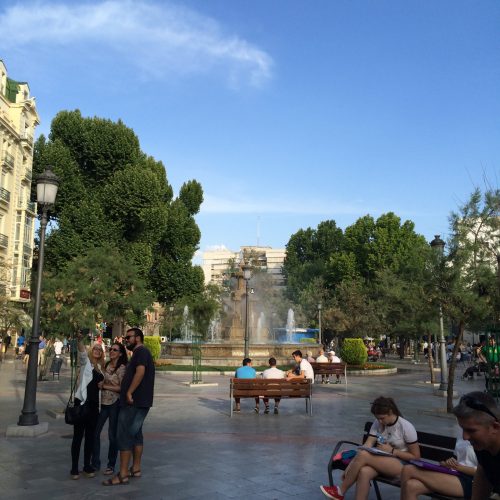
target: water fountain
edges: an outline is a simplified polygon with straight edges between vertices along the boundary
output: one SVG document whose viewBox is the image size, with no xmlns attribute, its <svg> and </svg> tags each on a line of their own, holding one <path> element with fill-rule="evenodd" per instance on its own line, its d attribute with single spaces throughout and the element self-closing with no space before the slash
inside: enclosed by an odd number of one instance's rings
<svg viewBox="0 0 500 500">
<path fill-rule="evenodd" d="M 291 353 L 297 349 L 317 348 L 315 344 L 304 344 L 305 338 L 314 338 L 317 334 L 317 330 L 296 329 L 295 312 L 289 308 L 286 320 L 286 327 L 276 328 L 279 323 L 285 325 L 285 318 L 281 319 L 271 310 L 265 299 L 259 297 L 259 281 L 252 279 L 252 285 L 256 292 L 246 295 L 246 284 L 241 269 L 231 277 L 232 286 L 231 294 L 223 299 L 223 309 L 219 318 L 215 318 L 210 322 L 205 341 L 201 344 L 203 364 L 224 366 L 235 366 L 240 365 L 244 355 L 244 343 L 246 300 L 248 300 L 248 326 L 250 334 L 250 356 L 256 365 L 267 365 L 268 358 L 274 356 L 280 365 L 291 363 Z M 162 357 L 170 360 L 176 364 L 190 364 L 192 360 L 191 350 L 192 330 L 192 321 L 189 317 L 189 310 L 186 305 L 183 312 L 182 339 L 163 346 Z"/>
</svg>

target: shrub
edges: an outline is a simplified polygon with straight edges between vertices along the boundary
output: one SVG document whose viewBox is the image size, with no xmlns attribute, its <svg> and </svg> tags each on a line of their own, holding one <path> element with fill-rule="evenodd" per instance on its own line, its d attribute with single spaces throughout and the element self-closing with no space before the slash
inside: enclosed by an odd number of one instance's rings
<svg viewBox="0 0 500 500">
<path fill-rule="evenodd" d="M 368 356 L 366 347 L 362 339 L 358 338 L 350 338 L 344 339 L 341 351 L 341 360 L 349 365 L 360 365 L 364 364 L 367 360 Z"/>
<path fill-rule="evenodd" d="M 144 339 L 144 344 L 149 350 L 152 356 L 154 361 L 155 361 L 160 358 L 161 350 L 160 337 L 158 336 L 145 336 Z"/>
</svg>

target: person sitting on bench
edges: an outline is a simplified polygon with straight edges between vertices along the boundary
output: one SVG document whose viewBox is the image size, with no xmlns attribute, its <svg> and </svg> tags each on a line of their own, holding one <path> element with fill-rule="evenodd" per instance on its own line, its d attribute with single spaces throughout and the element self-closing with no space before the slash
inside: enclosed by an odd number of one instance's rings
<svg viewBox="0 0 500 500">
<path fill-rule="evenodd" d="M 407 420 L 402 417 L 401 413 L 392 398 L 380 396 L 372 402 L 371 412 L 376 418 L 363 445 L 367 448 L 374 448 L 379 451 L 385 452 L 383 456 L 372 453 L 365 449 L 359 449 L 342 476 L 342 483 L 338 486 L 320 486 L 321 490 L 325 496 L 332 499 L 343 500 L 346 492 L 352 485 L 356 484 L 356 500 L 368 500 L 371 481 L 379 475 L 391 478 L 399 477 L 403 468 L 402 462 L 420 458 L 420 450 L 417 440 L 417 433 L 414 426 Z"/>
<path fill-rule="evenodd" d="M 459 476 L 420 468 L 414 465 L 405 465 L 401 474 L 401 500 L 417 500 L 420 495 L 426 495 L 432 493 L 437 493 L 443 495 L 457 497 L 462 497 L 466 500 L 470 500 L 472 492 L 473 477 L 476 471 L 477 465 L 477 459 L 473 448 L 469 441 L 458 438 L 455 447 L 455 454 L 456 458 L 452 457 L 440 463 L 443 466 L 457 471 L 461 474 Z"/>
<path fill-rule="evenodd" d="M 249 358 L 244 358 L 241 367 L 237 368 L 235 372 L 235 378 L 244 379 L 252 379 L 256 378 L 256 372 L 252 365 L 252 360 Z M 235 397 L 235 405 L 234 412 L 240 412 L 240 398 Z M 255 406 L 254 411 L 259 414 L 259 397 L 255 397 Z"/>
<path fill-rule="evenodd" d="M 277 362 L 275 358 L 271 357 L 268 362 L 269 362 L 269 368 L 263 371 L 262 376 L 263 379 L 285 379 L 285 373 L 281 370 L 276 367 Z M 279 414 L 279 405 L 281 398 L 277 397 L 278 398 L 274 398 L 274 414 Z M 269 406 L 269 398 L 265 397 L 264 396 L 263 400 L 265 407 L 264 413 L 268 415 L 270 411 Z"/>
</svg>

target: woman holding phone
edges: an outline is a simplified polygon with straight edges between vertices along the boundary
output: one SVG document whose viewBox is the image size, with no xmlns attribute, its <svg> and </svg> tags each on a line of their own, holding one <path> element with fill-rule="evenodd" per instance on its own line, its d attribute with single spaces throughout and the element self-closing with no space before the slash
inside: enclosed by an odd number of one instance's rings
<svg viewBox="0 0 500 500">
<path fill-rule="evenodd" d="M 121 385 L 128 359 L 125 347 L 120 343 L 114 341 L 109 350 L 109 361 L 106 363 L 104 371 L 104 379 L 99 385 L 101 392 L 101 409 L 97 423 L 92 462 L 93 467 L 99 471 L 101 466 L 100 455 L 100 440 L 102 429 L 109 418 L 108 431 L 109 444 L 107 466 L 103 475 L 113 475 L 118 453 L 117 442 L 117 427 L 119 408 L 119 396 Z"/>
</svg>

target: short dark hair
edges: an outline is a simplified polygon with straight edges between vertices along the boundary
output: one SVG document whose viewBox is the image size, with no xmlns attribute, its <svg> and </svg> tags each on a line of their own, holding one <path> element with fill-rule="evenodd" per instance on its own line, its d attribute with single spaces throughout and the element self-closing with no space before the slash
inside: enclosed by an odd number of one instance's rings
<svg viewBox="0 0 500 500">
<path fill-rule="evenodd" d="M 302 352 L 299 350 L 297 350 L 293 352 L 292 355 L 293 356 L 298 356 L 302 358 L 303 356 L 302 357 Z"/>
<path fill-rule="evenodd" d="M 133 332 L 135 337 L 140 337 L 142 344 L 144 341 L 144 335 L 141 329 L 137 327 L 133 327 L 129 329 L 128 328 L 127 332 Z"/>
<path fill-rule="evenodd" d="M 270 357 L 272 358 L 269 358 L 269 365 L 272 366 L 276 366 L 277 362 L 275 358 L 274 357 Z"/>
<path fill-rule="evenodd" d="M 244 358 L 243 361 L 243 366 L 245 366 L 252 362 L 253 361 L 249 358 Z"/>
</svg>

